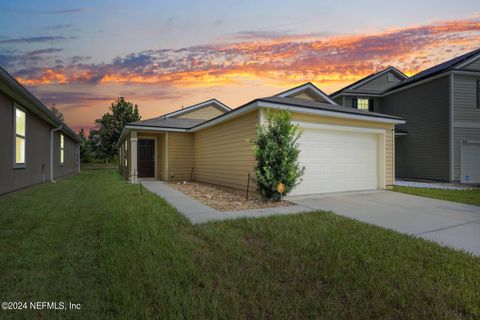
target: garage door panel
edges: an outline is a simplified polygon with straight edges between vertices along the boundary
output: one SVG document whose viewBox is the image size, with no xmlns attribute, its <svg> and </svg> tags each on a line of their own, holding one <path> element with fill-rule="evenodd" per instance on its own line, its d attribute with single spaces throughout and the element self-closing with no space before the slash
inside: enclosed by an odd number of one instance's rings
<svg viewBox="0 0 480 320">
<path fill-rule="evenodd" d="M 303 133 L 298 141 L 301 150 L 298 161 L 306 168 L 303 180 L 291 193 L 293 195 L 323 193 L 360 190 L 376 189 L 378 184 L 377 174 L 377 134 L 369 133 L 323 129 L 304 128 Z"/>
</svg>

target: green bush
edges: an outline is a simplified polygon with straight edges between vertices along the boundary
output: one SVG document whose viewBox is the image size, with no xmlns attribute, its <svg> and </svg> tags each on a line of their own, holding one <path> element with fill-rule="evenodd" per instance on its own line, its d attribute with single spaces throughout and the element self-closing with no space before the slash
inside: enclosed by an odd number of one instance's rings
<svg viewBox="0 0 480 320">
<path fill-rule="evenodd" d="M 259 192 L 265 200 L 280 200 L 282 195 L 288 194 L 301 180 L 305 168 L 300 166 L 298 159 L 300 151 L 297 141 L 300 136 L 297 125 L 292 124 L 291 120 L 291 116 L 289 112 L 280 110 L 273 112 L 267 112 L 267 123 L 259 125 L 257 129 L 258 134 L 258 138 L 253 149 L 255 157 L 257 161 L 257 166 L 255 171 L 257 180 L 257 188 Z M 281 195 L 276 189 L 281 182 L 284 186 L 284 191 Z"/>
</svg>

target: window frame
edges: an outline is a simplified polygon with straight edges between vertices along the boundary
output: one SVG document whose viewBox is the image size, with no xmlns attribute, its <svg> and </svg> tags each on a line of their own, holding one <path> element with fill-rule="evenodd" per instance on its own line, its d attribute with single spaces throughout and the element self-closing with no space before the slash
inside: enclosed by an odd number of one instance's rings
<svg viewBox="0 0 480 320">
<path fill-rule="evenodd" d="M 64 165 L 65 155 L 65 141 L 64 134 L 61 132 L 60 131 L 59 138 L 59 165 L 62 166 Z"/>
<path fill-rule="evenodd" d="M 14 102 L 13 107 L 13 155 L 12 160 L 13 158 L 13 168 L 16 169 L 25 169 L 27 164 L 26 158 L 27 152 L 26 153 L 27 145 L 27 113 L 25 109 L 21 106 L 18 103 Z M 25 121 L 24 125 L 25 131 L 23 136 L 17 133 L 17 126 L 16 117 L 17 109 L 25 114 Z M 16 143 L 16 138 L 20 138 L 24 140 L 24 162 L 20 163 L 17 163 L 16 154 L 17 150 Z"/>
<path fill-rule="evenodd" d="M 357 103 L 356 105 L 358 110 L 364 110 L 369 111 L 369 107 L 370 101 L 369 103 L 370 99 L 369 98 L 365 98 L 361 97 L 362 98 L 357 98 Z M 366 104 L 365 106 L 359 102 L 366 102 Z M 366 109 L 365 107 L 366 105 Z"/>
</svg>

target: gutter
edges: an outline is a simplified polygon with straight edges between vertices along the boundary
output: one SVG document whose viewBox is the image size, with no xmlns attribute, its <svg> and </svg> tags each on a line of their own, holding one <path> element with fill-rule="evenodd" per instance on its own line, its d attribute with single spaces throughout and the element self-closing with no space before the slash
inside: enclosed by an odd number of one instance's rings
<svg viewBox="0 0 480 320">
<path fill-rule="evenodd" d="M 54 133 L 62 129 L 62 125 L 57 128 L 51 129 L 50 134 L 50 182 L 55 183 L 57 182 L 53 179 L 53 137 Z"/>
</svg>

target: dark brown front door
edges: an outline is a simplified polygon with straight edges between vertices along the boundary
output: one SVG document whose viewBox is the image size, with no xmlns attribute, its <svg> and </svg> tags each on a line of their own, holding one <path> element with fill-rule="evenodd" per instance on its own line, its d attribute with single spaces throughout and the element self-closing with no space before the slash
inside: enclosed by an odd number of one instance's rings
<svg viewBox="0 0 480 320">
<path fill-rule="evenodd" d="M 138 151 L 137 155 L 138 167 L 138 178 L 147 177 L 154 177 L 155 173 L 155 140 L 145 139 L 138 139 Z"/>
</svg>

